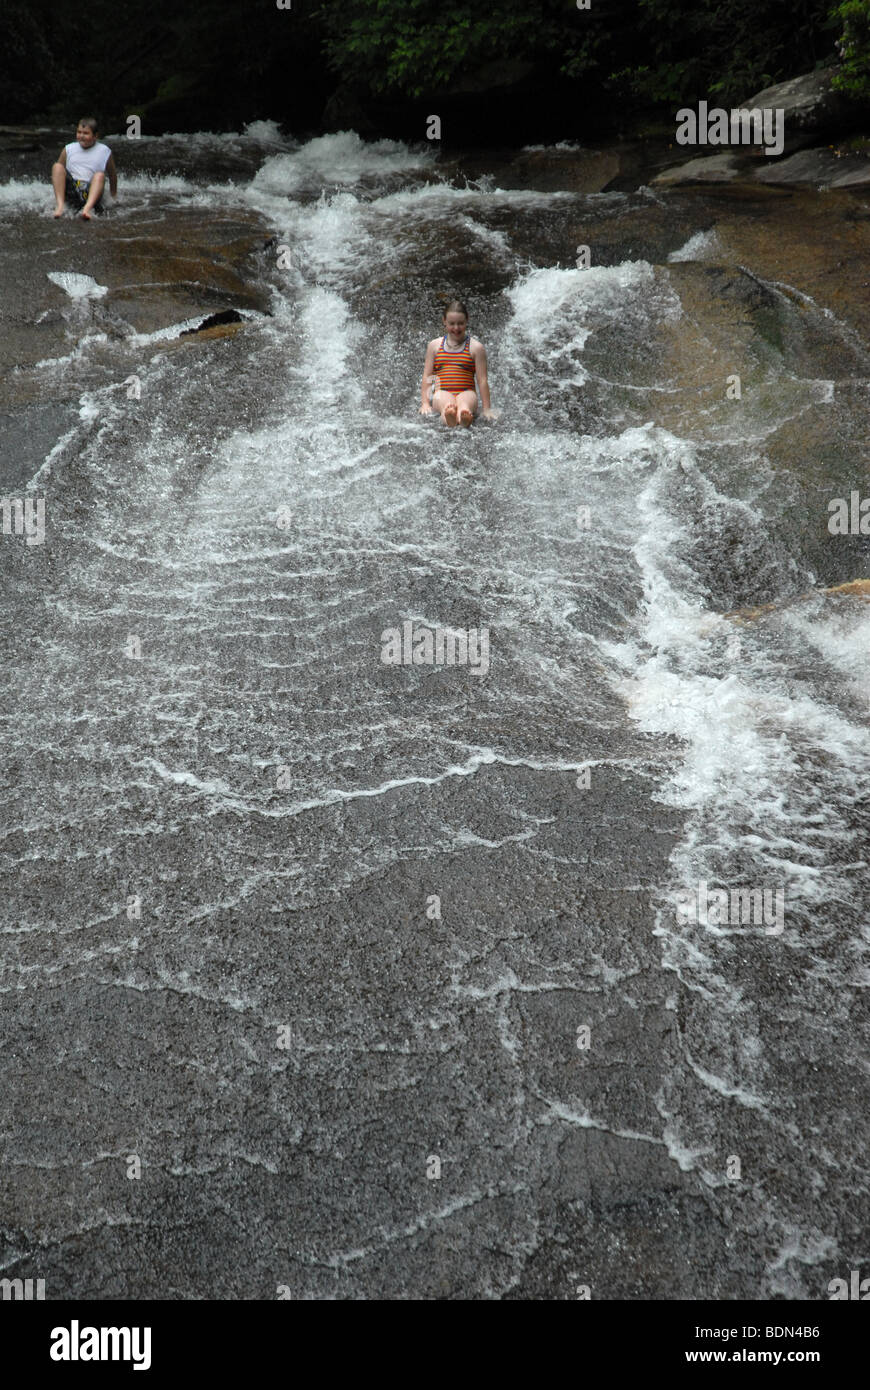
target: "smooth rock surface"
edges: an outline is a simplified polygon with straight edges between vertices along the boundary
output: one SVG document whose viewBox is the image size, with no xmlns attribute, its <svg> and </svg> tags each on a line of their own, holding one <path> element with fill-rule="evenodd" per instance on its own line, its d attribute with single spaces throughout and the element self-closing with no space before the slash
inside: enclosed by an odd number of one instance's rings
<svg viewBox="0 0 870 1390">
<path fill-rule="evenodd" d="M 701 182 L 727 182 L 737 178 L 745 158 L 741 159 L 741 152 L 728 150 L 714 155 L 700 156 L 661 172 L 653 178 L 652 183 L 656 185 L 674 186 L 682 183 Z"/>
<path fill-rule="evenodd" d="M 25 366 L 6 372 L 13 462 L 33 421 L 48 519 L 44 544 L 3 535 L 5 732 L 0 1043 L 5 1061 L 0 1261 L 6 1276 L 45 1277 L 48 1297 L 271 1298 L 286 1284 L 295 1298 L 564 1299 L 591 1285 L 593 1299 L 817 1298 L 868 1249 L 863 1068 L 869 754 L 866 601 L 854 591 L 816 597 L 739 628 L 721 615 L 866 575 L 867 538 L 828 534 L 826 502 L 858 486 L 867 430 L 868 217 L 860 194 L 720 183 L 626 191 L 498 190 L 502 165 L 444 182 L 426 154 L 331 137 L 275 157 L 255 187 L 211 189 L 163 175 L 103 229 L 53 225 L 23 182 L 5 227 L 7 290 Z M 417 415 L 423 349 L 450 294 L 465 293 L 488 355 L 499 425 L 461 435 Z M 701 880 L 787 889 L 786 932 L 676 920 L 673 891 Z M 383 663 L 383 628 L 404 621 L 492 627 L 491 668 Z M 132 323 L 167 325 L 189 291 L 159 282 L 187 261 L 233 300 L 275 310 L 184 338 L 139 337 Z M 47 272 L 88 276 L 108 293 L 72 300 Z M 574 264 L 579 242 L 592 246 L 590 269 Z M 280 243 L 294 248 L 290 270 L 275 264 Z M 162 242 L 142 261 L 140 237 Z"/>
<path fill-rule="evenodd" d="M 870 157 L 861 154 L 841 152 L 830 147 L 801 150 L 782 160 L 770 163 L 768 167 L 757 169 L 753 177 L 759 182 L 773 184 L 812 184 L 818 187 L 831 188 L 857 187 L 870 184 Z"/>
<path fill-rule="evenodd" d="M 770 108 L 783 110 L 787 140 L 812 138 L 826 132 L 842 129 L 857 115 L 856 104 L 831 87 L 831 81 L 838 69 L 832 66 L 795 77 L 761 90 L 739 104 L 744 108 Z"/>
</svg>

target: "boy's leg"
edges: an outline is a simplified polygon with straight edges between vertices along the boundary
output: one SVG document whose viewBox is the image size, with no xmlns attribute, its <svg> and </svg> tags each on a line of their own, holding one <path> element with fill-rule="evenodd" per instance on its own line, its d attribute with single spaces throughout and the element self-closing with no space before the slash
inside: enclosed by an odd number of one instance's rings
<svg viewBox="0 0 870 1390">
<path fill-rule="evenodd" d="M 55 217 L 60 217 L 64 211 L 66 192 L 67 171 L 65 166 L 59 162 L 55 162 L 52 168 L 51 180 L 56 202 Z"/>
<path fill-rule="evenodd" d="M 457 397 L 458 407 L 458 419 L 460 424 L 467 428 L 471 424 L 477 409 L 477 398 L 476 391 L 470 389 L 460 392 Z"/>
<path fill-rule="evenodd" d="M 457 404 L 455 395 L 450 392 L 439 390 L 434 393 L 432 403 L 434 408 L 440 412 L 443 420 L 447 425 L 454 426 L 457 421 Z"/>
<path fill-rule="evenodd" d="M 84 207 L 81 212 L 80 216 L 86 220 L 91 220 L 91 215 L 95 205 L 99 200 L 102 194 L 105 182 L 105 173 L 99 172 L 94 174 L 88 187 L 87 200 Z"/>
</svg>

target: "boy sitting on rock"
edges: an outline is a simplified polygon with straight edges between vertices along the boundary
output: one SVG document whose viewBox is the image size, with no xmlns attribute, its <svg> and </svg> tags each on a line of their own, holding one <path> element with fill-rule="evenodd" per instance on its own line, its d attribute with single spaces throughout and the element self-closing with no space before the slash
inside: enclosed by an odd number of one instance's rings
<svg viewBox="0 0 870 1390">
<path fill-rule="evenodd" d="M 52 183 L 56 201 L 55 219 L 63 215 L 66 197 L 73 201 L 83 219 L 90 220 L 93 211 L 102 212 L 101 198 L 108 173 L 112 198 L 117 197 L 117 171 L 110 148 L 97 140 L 97 122 L 92 116 L 78 120 L 75 140 L 62 149 L 52 169 Z"/>
</svg>

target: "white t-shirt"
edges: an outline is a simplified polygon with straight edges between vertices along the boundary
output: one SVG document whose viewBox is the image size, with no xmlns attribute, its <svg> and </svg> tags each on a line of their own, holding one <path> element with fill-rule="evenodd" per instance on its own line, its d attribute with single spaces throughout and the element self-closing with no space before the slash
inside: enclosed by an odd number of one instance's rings
<svg viewBox="0 0 870 1390">
<path fill-rule="evenodd" d="M 100 141 L 88 148 L 83 148 L 77 140 L 66 145 L 66 166 L 70 176 L 74 179 L 90 182 L 96 172 L 103 172 L 111 155 L 111 149 Z"/>
</svg>

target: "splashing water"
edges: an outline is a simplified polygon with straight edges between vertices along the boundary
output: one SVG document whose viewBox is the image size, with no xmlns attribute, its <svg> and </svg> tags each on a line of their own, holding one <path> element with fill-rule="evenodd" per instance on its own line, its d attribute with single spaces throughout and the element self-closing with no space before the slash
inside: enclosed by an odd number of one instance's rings
<svg viewBox="0 0 870 1390">
<path fill-rule="evenodd" d="M 622 1239 L 626 1189 L 680 1239 L 693 1224 L 711 1263 L 706 1285 L 649 1270 L 645 1296 L 822 1296 L 813 1267 L 853 1251 L 852 1194 L 865 1189 L 852 1097 L 867 1068 L 842 1047 L 867 979 L 868 623 L 862 603 L 815 598 L 741 626 L 724 615 L 746 599 L 812 590 L 813 570 L 769 481 L 765 440 L 788 421 L 848 408 L 790 366 L 773 367 L 778 390 L 723 423 L 718 405 L 684 434 L 652 421 L 681 388 L 674 341 L 686 328 L 681 271 L 721 254 L 715 235 L 678 236 L 661 264 L 631 254 L 582 271 L 564 250 L 592 214 L 630 221 L 649 194 L 584 197 L 448 185 L 427 152 L 341 133 L 287 149 L 268 122 L 244 132 L 269 151 L 252 179 L 223 186 L 159 174 L 130 180 L 131 209 L 231 202 L 266 219 L 290 258 L 260 257 L 272 316 L 250 315 L 240 336 L 183 359 L 157 333 L 98 338 L 113 378 L 84 390 L 80 422 L 51 455 L 38 486 L 49 488 L 51 578 L 15 571 L 15 593 L 41 590 L 34 661 L 7 663 L 7 749 L 18 773 L 7 789 L 6 991 L 52 990 L 95 1003 L 120 994 L 133 1026 L 155 1027 L 140 999 L 183 1000 L 175 1055 L 197 1056 L 196 1028 L 230 1028 L 216 1082 L 196 1082 L 196 1111 L 227 1162 L 238 1152 L 218 1117 L 253 1092 L 244 1159 L 300 1184 L 310 1216 L 305 1229 L 285 1225 L 280 1177 L 257 1198 L 305 1296 L 341 1287 L 397 1289 L 382 1259 L 404 1232 L 422 1233 L 400 1260 L 401 1286 L 435 1290 L 425 1232 L 451 1229 L 457 1254 L 443 1254 L 451 1286 L 496 1297 L 521 1286 L 530 1253 L 551 1250 L 539 1193 L 556 1190 L 568 1233 L 582 1231 L 580 1170 L 607 1142 L 616 1174 L 597 1219 Z M 473 330 L 486 344 L 499 425 L 452 432 L 415 414 L 425 345 L 440 327 L 433 286 L 470 294 Z M 383 664 L 382 633 L 404 623 L 491 631 L 491 671 Z M 673 899 L 700 883 L 783 892 L 785 930 L 773 937 L 753 923 L 678 922 Z M 454 1156 L 455 1187 L 421 1215 L 417 1193 L 383 1176 L 439 1147 Z M 147 1101 L 166 1133 L 165 1161 L 190 1174 L 172 1104 L 161 1087 Z M 575 1026 L 591 1015 L 613 1069 L 576 1066 Z M 357 1188 L 335 1236 L 329 1185 L 344 1160 Z M 106 295 L 90 277 L 65 269 L 48 277 L 73 297 Z M 234 1212 L 243 1200 L 215 1178 L 214 1201 Z M 512 1233 L 503 1257 L 481 1251 L 503 1226 Z M 296 1049 L 275 1053 L 272 1036 L 290 1022 Z M 739 1153 L 746 1180 L 729 1184 L 725 1159 Z M 303 1174 L 304 1135 L 322 1170 Z M 470 1204 L 483 1231 L 453 1224 Z M 141 401 L 117 388 L 134 371 Z M 138 893 L 142 920 L 122 913 Z"/>
</svg>

